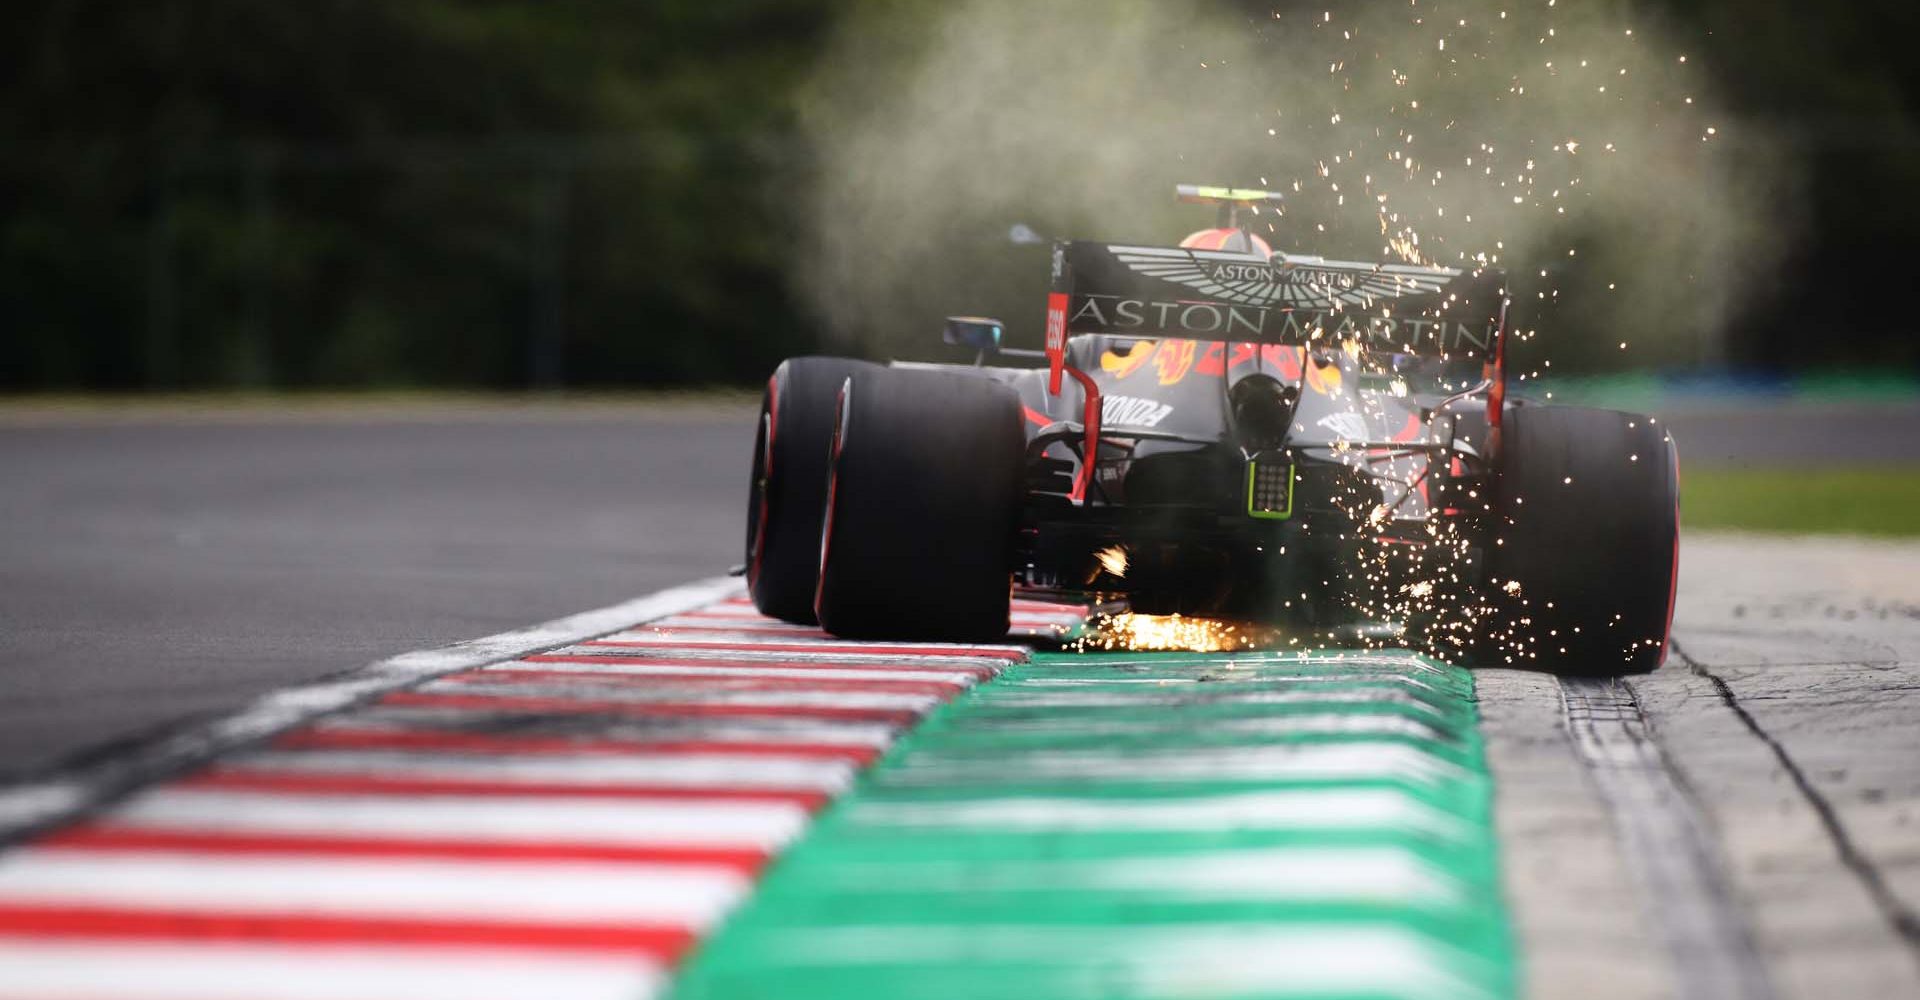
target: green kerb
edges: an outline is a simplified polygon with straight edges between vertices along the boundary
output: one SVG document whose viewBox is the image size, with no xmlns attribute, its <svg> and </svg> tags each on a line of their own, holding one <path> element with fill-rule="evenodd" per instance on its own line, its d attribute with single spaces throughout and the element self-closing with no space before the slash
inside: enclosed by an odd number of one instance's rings
<svg viewBox="0 0 1920 1000">
<path fill-rule="evenodd" d="M 1402 651 L 1317 653 L 1041 655 L 956 699 L 900 742 L 777 863 L 755 894 L 688 962 L 669 995 L 680 1000 L 799 998 L 942 1000 L 1204 997 L 1508 998 L 1515 994 L 1514 963 L 1497 876 L 1490 793 L 1468 672 Z"/>
</svg>

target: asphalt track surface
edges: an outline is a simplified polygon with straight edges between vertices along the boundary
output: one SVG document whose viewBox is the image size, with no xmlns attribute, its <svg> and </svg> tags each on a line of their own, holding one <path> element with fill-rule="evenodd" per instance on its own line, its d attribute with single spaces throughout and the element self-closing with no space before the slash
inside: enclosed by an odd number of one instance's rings
<svg viewBox="0 0 1920 1000">
<path fill-rule="evenodd" d="M 241 705 L 260 693 L 398 653 L 546 619 L 721 571 L 737 558 L 753 419 L 748 406 L 679 405 L 459 409 L 429 406 L 392 410 L 180 412 L 0 420 L 0 725 L 0 778 L 20 775 Z M 1686 463 L 1726 465 L 1920 460 L 1920 406 L 1781 405 L 1679 409 L 1669 416 Z"/>
<path fill-rule="evenodd" d="M 734 558 L 752 415 L 745 408 L 663 408 L 200 419 L 41 421 L 0 428 L 0 688 L 0 771 L 21 776 L 239 707 L 258 695 L 395 654 L 606 604 L 712 573 Z M 1688 548 L 1677 629 L 1683 652 L 1658 673 L 1610 690 L 1574 691 L 1540 675 L 1486 670 L 1479 679 L 1489 756 L 1499 792 L 1503 864 L 1533 996 L 1702 996 L 1681 928 L 1661 910 L 1661 876 L 1636 851 L 1663 827 L 1692 828 L 1721 899 L 1707 916 L 1761 974 L 1726 996 L 1911 995 L 1917 989 L 1920 795 L 1914 771 L 1920 637 L 1914 546 L 1716 539 Z M 1669 413 L 1688 461 L 1726 466 L 1913 458 L 1920 418 L 1911 408 L 1855 407 Z"/>
<path fill-rule="evenodd" d="M 173 415 L 147 422 L 89 421 L 0 428 L 0 781 L 242 705 L 261 693 L 403 652 L 517 627 L 724 571 L 737 558 L 753 429 L 749 408 L 686 407 L 305 415 L 272 419 Z"/>
</svg>

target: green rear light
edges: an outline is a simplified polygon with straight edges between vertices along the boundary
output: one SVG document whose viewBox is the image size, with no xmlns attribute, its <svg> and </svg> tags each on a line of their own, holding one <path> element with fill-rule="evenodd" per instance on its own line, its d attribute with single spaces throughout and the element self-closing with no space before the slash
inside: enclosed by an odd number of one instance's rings
<svg viewBox="0 0 1920 1000">
<path fill-rule="evenodd" d="M 1292 516 L 1295 476 L 1295 465 L 1278 456 L 1270 457 L 1255 457 L 1247 463 L 1247 502 L 1249 515 L 1256 518 L 1283 520 Z"/>
</svg>

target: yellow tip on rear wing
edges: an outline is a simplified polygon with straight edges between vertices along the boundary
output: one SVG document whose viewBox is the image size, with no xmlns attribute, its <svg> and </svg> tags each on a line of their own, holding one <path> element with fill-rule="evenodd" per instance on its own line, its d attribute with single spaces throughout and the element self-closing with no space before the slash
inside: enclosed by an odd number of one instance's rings
<svg viewBox="0 0 1920 1000">
<path fill-rule="evenodd" d="M 1179 201 L 1186 203 L 1203 204 L 1277 204 L 1283 201 L 1282 193 L 1262 190 L 1182 184 L 1176 186 L 1176 195 Z"/>
</svg>

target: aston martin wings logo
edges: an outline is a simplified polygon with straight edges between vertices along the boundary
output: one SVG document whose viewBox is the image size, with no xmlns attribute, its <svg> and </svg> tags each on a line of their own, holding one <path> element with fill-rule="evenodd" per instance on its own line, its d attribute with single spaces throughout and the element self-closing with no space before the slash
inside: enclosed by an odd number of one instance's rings
<svg viewBox="0 0 1920 1000">
<path fill-rule="evenodd" d="M 1191 287 L 1209 300 L 1239 304 L 1329 310 L 1355 306 L 1366 308 L 1382 300 L 1438 293 L 1463 271 L 1448 268 L 1405 264 L 1329 261 L 1315 257 L 1291 257 L 1277 252 L 1269 259 L 1243 253 L 1116 245 L 1108 247 L 1114 258 L 1138 274 Z"/>
</svg>

